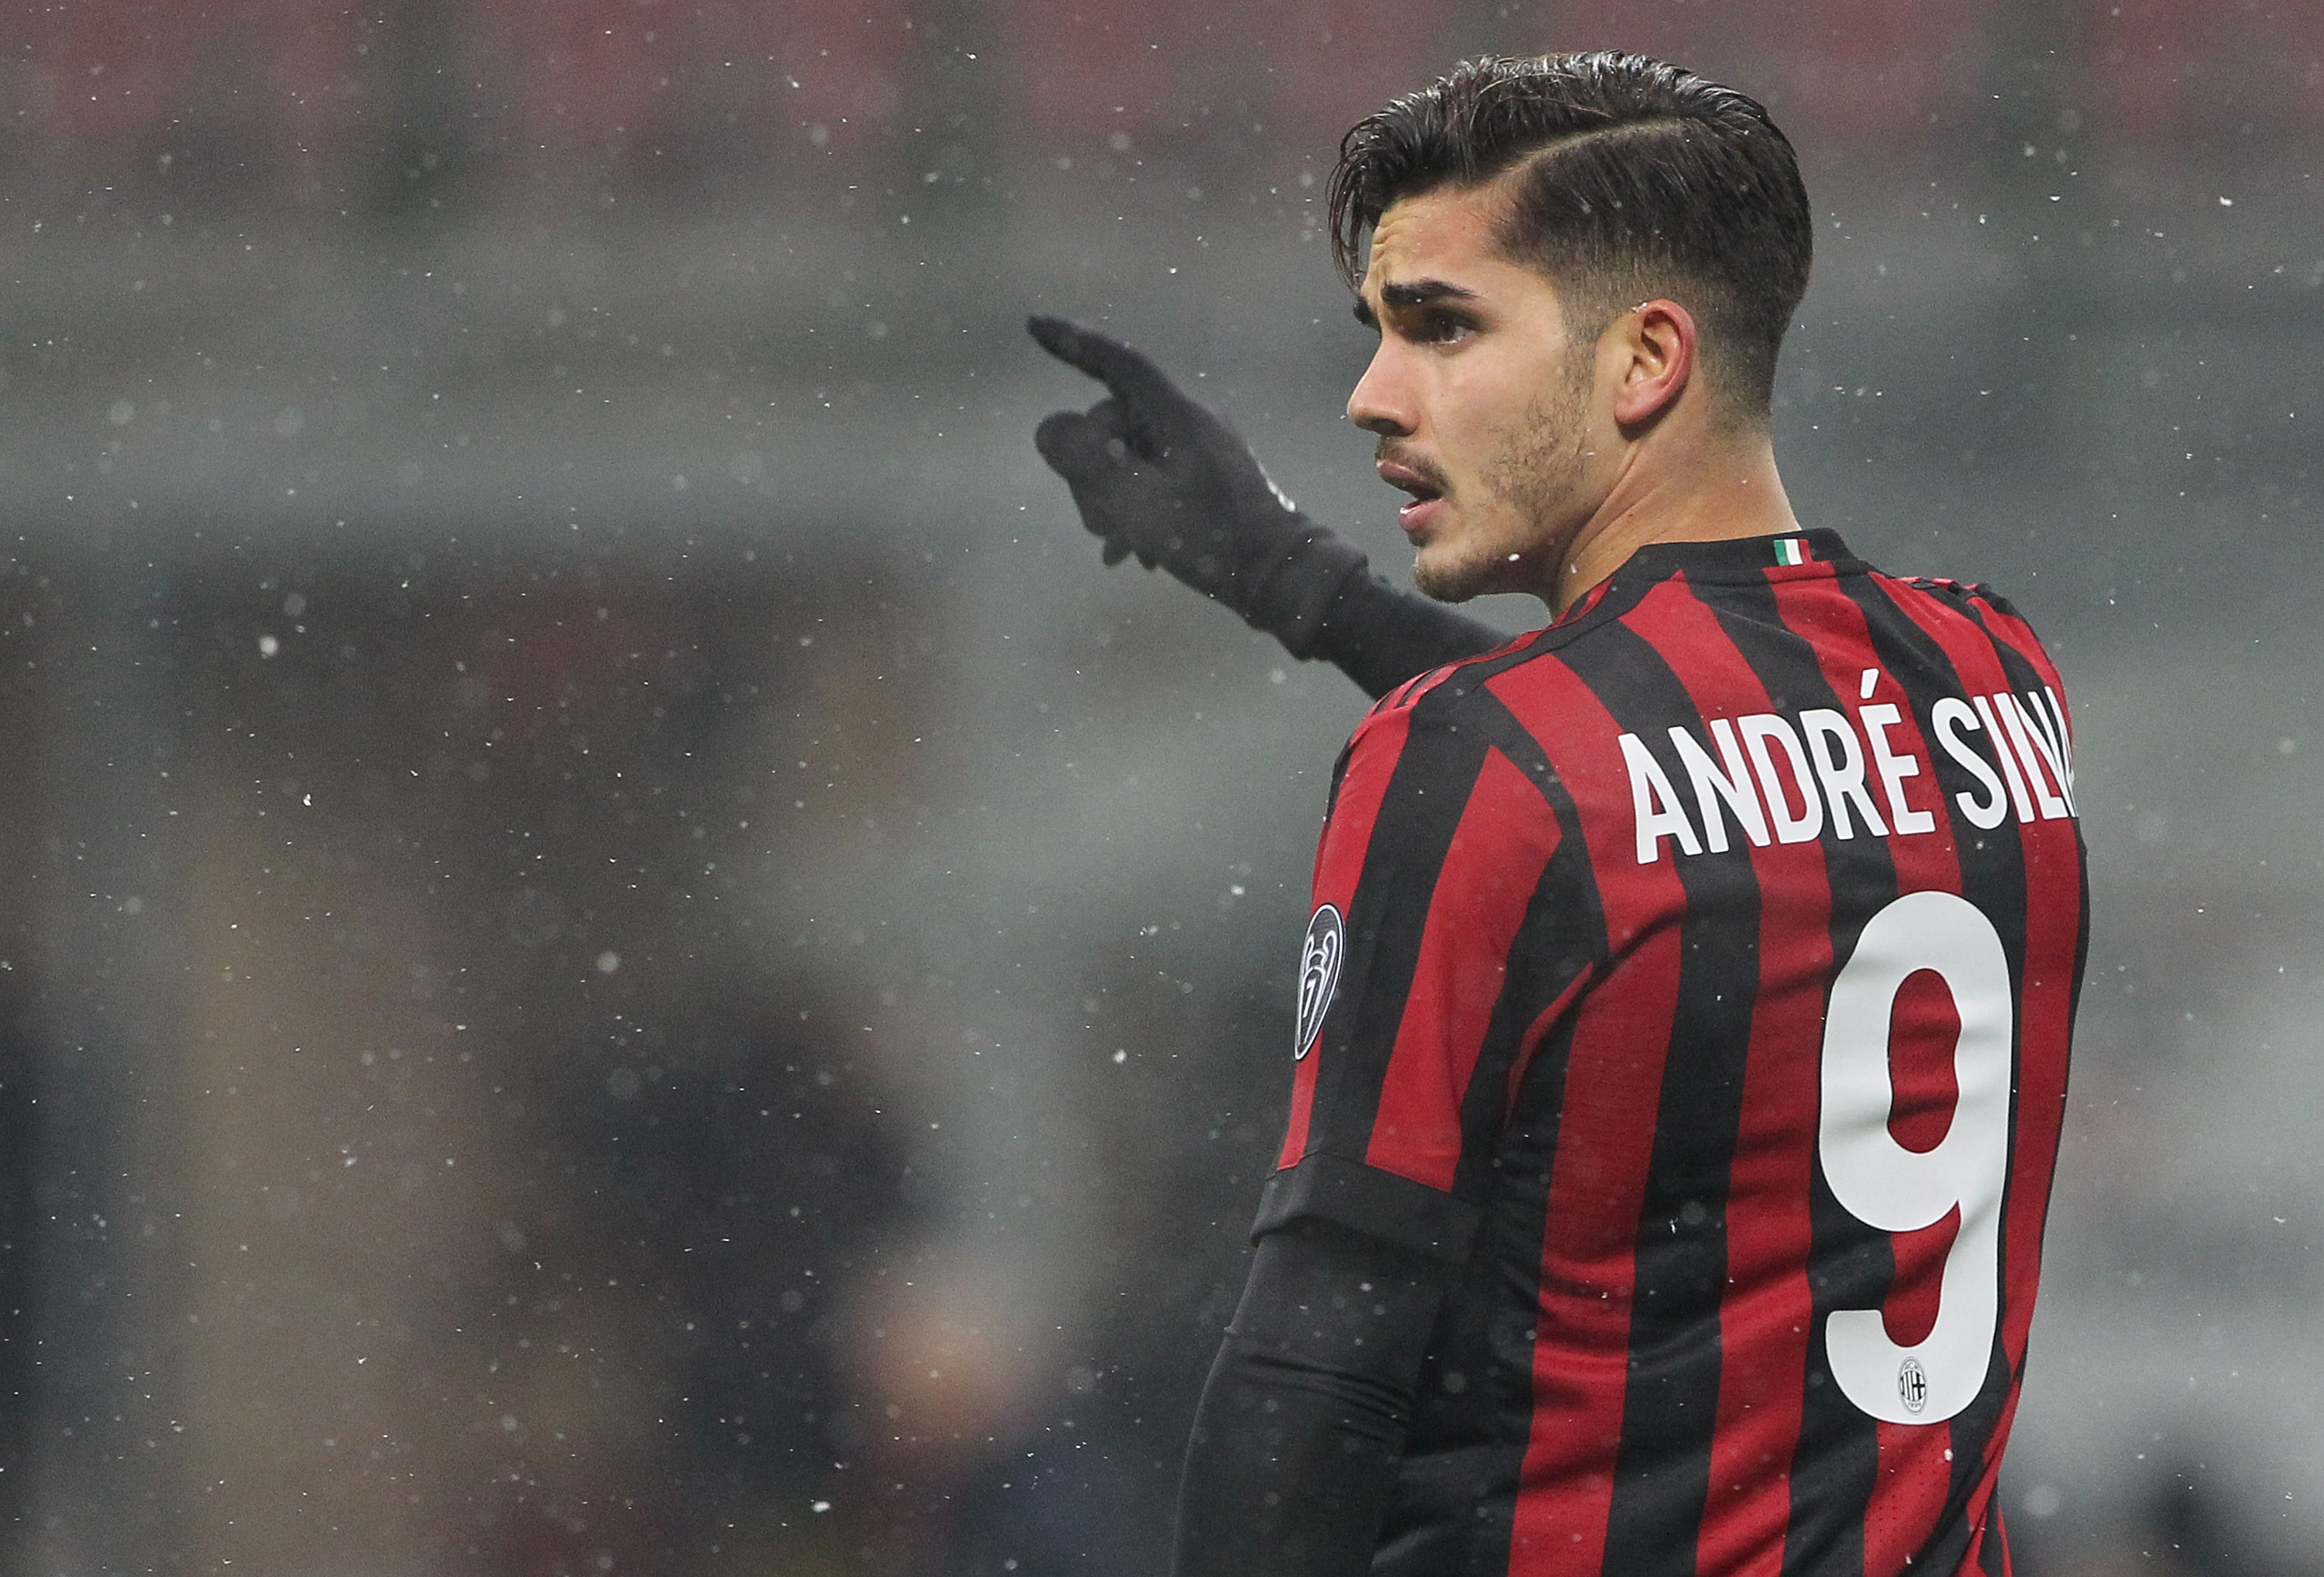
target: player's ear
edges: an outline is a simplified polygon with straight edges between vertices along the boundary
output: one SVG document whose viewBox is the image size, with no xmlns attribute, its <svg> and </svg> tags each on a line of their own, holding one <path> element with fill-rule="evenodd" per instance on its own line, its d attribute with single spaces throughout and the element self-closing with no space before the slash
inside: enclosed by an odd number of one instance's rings
<svg viewBox="0 0 2324 1577">
<path fill-rule="evenodd" d="M 1695 369 L 1698 337 L 1694 321 L 1684 307 L 1666 299 L 1654 299 L 1621 314 L 1610 324 L 1600 345 L 1601 370 L 1612 372 L 1613 418 L 1627 429 L 1650 422 L 1670 408 L 1683 392 Z"/>
</svg>

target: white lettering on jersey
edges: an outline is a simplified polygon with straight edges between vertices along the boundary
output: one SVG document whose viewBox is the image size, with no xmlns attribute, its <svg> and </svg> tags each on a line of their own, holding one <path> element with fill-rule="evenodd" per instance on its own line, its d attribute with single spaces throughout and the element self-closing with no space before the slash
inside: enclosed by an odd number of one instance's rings
<svg viewBox="0 0 2324 1577">
<path fill-rule="evenodd" d="M 1995 697 L 1996 706 L 2005 709 L 2012 739 L 2018 749 L 2045 820 L 2072 815 L 2070 787 L 2059 747 L 2047 738 L 2038 706 L 2030 709 L 2017 696 L 2004 693 Z M 2044 777 L 2045 768 L 2058 789 L 2053 793 Z"/>
<path fill-rule="evenodd" d="M 2075 777 L 2070 738 L 2061 706 L 2054 691 L 2045 685 L 2040 692 L 2027 692 L 2028 703 L 2046 703 L 2046 714 L 2042 704 L 2030 705 L 2029 713 L 2048 745 L 2047 758 L 2059 774 L 2061 788 L 2071 812 L 2077 815 L 2074 792 Z"/>
<path fill-rule="evenodd" d="M 2000 765 L 2020 822 L 2030 822 L 2035 817 L 2026 791 L 2020 761 L 1995 718 L 1993 696 L 1980 695 L 1973 698 L 1973 704 Z"/>
<path fill-rule="evenodd" d="M 1966 818 L 1980 830 L 1997 827 L 2009 815 L 2009 798 L 2001 778 L 1961 733 L 1961 729 L 1982 730 L 1978 714 L 1964 700 L 1950 696 L 1939 700 L 1932 709 L 1932 722 L 1938 742 L 1953 761 L 1979 782 L 1986 791 L 1983 800 L 1966 790 L 1955 794 L 1955 802 Z"/>
<path fill-rule="evenodd" d="M 1886 837 L 1888 830 L 1866 792 L 1864 752 L 1845 715 L 1837 710 L 1818 708 L 1801 713 L 1801 723 L 1829 806 L 1834 836 L 1844 840 L 1855 836 L 1847 807 L 1852 801 L 1872 835 Z"/>
<path fill-rule="evenodd" d="M 1668 733 L 1690 780 L 1703 825 L 1706 846 L 1713 853 L 1723 853 L 1729 847 L 1725 821 L 1718 806 L 1723 800 L 1754 845 L 1766 846 L 1770 835 L 1744 755 L 1729 719 L 1712 719 L 1709 726 L 1720 752 L 1720 762 L 1715 764 L 1684 727 L 1673 726 Z"/>
<path fill-rule="evenodd" d="M 1870 920 L 1831 985 L 1821 1056 L 1818 1158 L 1836 1203 L 1868 1225 L 1889 1234 L 1923 1231 L 1958 1211 L 1957 1231 L 1941 1270 L 1938 1317 L 1920 1343 L 1906 1349 L 1889 1340 L 1879 1307 L 1835 1310 L 1826 1319 L 1826 1343 L 1831 1375 L 1851 1404 L 1878 1419 L 1900 1425 L 1939 1423 L 1965 1410 L 1986 1388 L 2000 1305 L 2000 1228 L 2008 1177 L 2012 1047 L 2017 1015 L 2008 960 L 1994 922 L 1965 899 L 1942 891 L 1918 891 L 1898 897 Z M 1892 1059 L 1895 1002 L 1906 979 L 1925 970 L 1942 979 L 1959 1020 L 1952 1061 L 1956 1096 L 1950 1125 L 1932 1150 L 1906 1149 L 1888 1126 L 1895 1102 Z"/>
<path fill-rule="evenodd" d="M 1674 836 L 1687 854 L 1700 853 L 1702 848 L 1680 803 L 1671 780 L 1635 733 L 1625 733 L 1618 741 L 1628 769 L 1632 794 L 1638 863 L 1652 863 L 1658 855 L 1660 837 Z"/>
<path fill-rule="evenodd" d="M 1906 723 L 1900 706 L 1884 702 L 1849 712 L 1812 707 L 1789 719 L 1774 712 L 1707 720 L 1711 748 L 1691 729 L 1674 725 L 1666 731 L 1677 766 L 1675 772 L 1635 733 L 1618 736 L 1631 789 L 1637 862 L 1648 865 L 1662 857 L 1665 838 L 1687 855 L 1727 853 L 1731 845 L 1729 817 L 1752 846 L 1807 842 L 1829 831 L 1837 839 L 1918 835 L 1937 831 L 1940 818 L 1914 795 L 1928 796 L 1935 775 L 1921 756 L 1890 734 Z M 2074 816 L 2072 746 L 2056 694 L 2046 687 L 2020 696 L 2006 691 L 1938 699 L 1932 710 L 1930 733 L 1950 762 L 1978 786 L 1953 794 L 1964 819 L 1981 830 L 1998 826 L 2014 809 L 2020 822 Z"/>
<path fill-rule="evenodd" d="M 1766 796 L 1778 843 L 1791 844 L 1812 840 L 1821 833 L 1823 823 L 1822 804 L 1813 784 L 1807 758 L 1795 730 L 1786 720 L 1775 713 L 1743 716 L 1738 724 L 1761 789 Z M 1796 818 L 1790 811 L 1789 789 L 1779 779 L 1767 748 L 1770 740 L 1781 745 L 1790 771 L 1792 788 L 1795 788 L 1803 807 Z"/>
<path fill-rule="evenodd" d="M 1920 774 L 1920 760 L 1908 752 L 1899 756 L 1888 743 L 1886 732 L 1901 722 L 1900 709 L 1890 704 L 1863 706 L 1858 718 L 1865 733 L 1874 764 L 1880 778 L 1895 829 L 1900 835 L 1920 834 L 1934 830 L 1933 814 L 1912 808 L 1905 800 L 1902 780 Z"/>
</svg>

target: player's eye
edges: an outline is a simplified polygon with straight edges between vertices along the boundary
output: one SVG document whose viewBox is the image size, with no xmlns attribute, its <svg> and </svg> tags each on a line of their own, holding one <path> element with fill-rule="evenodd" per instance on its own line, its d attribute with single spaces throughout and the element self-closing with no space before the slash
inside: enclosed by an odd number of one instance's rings
<svg viewBox="0 0 2324 1577">
<path fill-rule="evenodd" d="M 1412 330 L 1411 337 L 1419 342 L 1430 344 L 1448 344 L 1456 342 L 1475 331 L 1476 323 L 1465 314 L 1444 310 L 1429 310 L 1420 315 Z"/>
</svg>

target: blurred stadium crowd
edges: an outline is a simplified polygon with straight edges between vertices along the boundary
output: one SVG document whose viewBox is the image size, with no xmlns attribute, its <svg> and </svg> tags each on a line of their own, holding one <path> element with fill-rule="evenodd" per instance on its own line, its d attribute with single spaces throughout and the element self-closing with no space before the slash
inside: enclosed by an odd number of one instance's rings
<svg viewBox="0 0 2324 1577">
<path fill-rule="evenodd" d="M 194 5 L 51 0 L 13 7 L 0 25 L 6 172 L 19 198 L 222 198 L 333 208 L 392 199 L 399 189 L 473 184 L 482 200 L 645 200 L 715 179 L 777 187 L 829 164 L 898 179 L 920 175 L 897 145 L 946 112 L 1008 171 L 1104 147 L 1115 134 L 1214 156 L 1238 148 L 1250 121 L 1310 138 L 1415 83 L 1447 45 L 1607 38 L 1743 60 L 1796 138 L 1868 162 L 1957 151 L 1965 110 L 2031 51 L 2089 133 L 2145 156 L 2176 159 L 2243 140 L 2313 136 L 2319 119 L 2313 74 L 2324 23 L 2310 7 L 2171 0 L 1925 6 L 1888 0 L 1821 0 L 1777 7 L 1518 5 L 1480 0 L 1394 7 L 1360 0 L 1166 0 L 1130 8 L 1066 0 L 902 0 L 824 6 L 801 0 L 398 0 L 362 6 L 325 0 L 226 0 Z"/>
<path fill-rule="evenodd" d="M 2324 9 L 2287 0 L 1820 0 L 1789 5 L 1341 0 L 30 0 L 0 15 L 0 1566 L 20 1572 L 1024 1573 L 1158 1571 L 1185 1421 L 1240 1279 L 1241 1236 L 1279 1125 L 1293 964 L 1322 785 L 1360 700 L 1165 585 L 1101 567 L 1028 442 L 1039 412 L 1091 394 L 1037 361 L 1016 327 L 1027 309 L 1065 310 L 1142 339 L 1250 431 L 1287 486 L 1393 565 L 1394 532 L 1336 410 L 1363 353 L 1316 236 L 1319 184 L 1349 122 L 1468 53 L 1611 46 L 1656 51 L 1762 96 L 1798 143 L 1831 226 L 1782 386 L 1783 454 L 1803 513 L 1893 567 L 1992 578 L 2052 637 L 2078 698 L 2098 924 L 2044 1310 L 2008 1494 L 2032 1577 L 2291 1577 L 2324 1571 L 2317 1259 L 2318 871 L 2310 391 L 2324 338 L 2314 171 L 2324 147 Z"/>
</svg>

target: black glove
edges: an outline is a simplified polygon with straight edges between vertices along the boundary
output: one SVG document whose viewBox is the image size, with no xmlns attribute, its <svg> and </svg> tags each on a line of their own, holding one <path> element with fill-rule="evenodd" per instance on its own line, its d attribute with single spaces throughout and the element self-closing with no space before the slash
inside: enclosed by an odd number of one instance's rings
<svg viewBox="0 0 2324 1577">
<path fill-rule="evenodd" d="M 1366 556 L 1342 538 L 1310 520 L 1277 489 L 1237 434 L 1212 412 L 1185 396 L 1141 351 L 1062 319 L 1036 315 L 1028 328 L 1043 348 L 1106 384 L 1111 395 L 1085 412 L 1060 411 L 1042 420 L 1035 442 L 1047 463 L 1066 481 L 1086 527 L 1103 540 L 1108 565 L 1134 553 L 1147 568 L 1161 567 L 1273 636 L 1295 657 L 1330 659 L 1375 699 L 1420 672 L 1500 647 L 1506 636 L 1369 574 Z"/>
<path fill-rule="evenodd" d="M 1141 351 L 1060 318 L 1036 316 L 1028 320 L 1028 332 L 1050 354 L 1105 383 L 1111 395 L 1085 412 L 1058 411 L 1041 421 L 1035 441 L 1045 461 L 1066 482 L 1087 528 L 1104 540 L 1109 565 L 1134 553 L 1147 568 L 1161 567 L 1279 640 L 1297 658 L 1313 654 L 1324 618 L 1344 586 L 1366 567 L 1365 555 L 1301 512 L 1272 483 L 1239 436 L 1216 416 L 1186 396 Z"/>
</svg>

